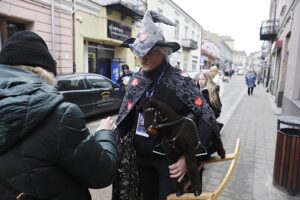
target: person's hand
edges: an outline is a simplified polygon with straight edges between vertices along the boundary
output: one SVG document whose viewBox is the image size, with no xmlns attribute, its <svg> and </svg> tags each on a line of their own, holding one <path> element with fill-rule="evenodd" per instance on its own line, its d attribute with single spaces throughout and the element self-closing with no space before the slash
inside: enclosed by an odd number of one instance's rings
<svg viewBox="0 0 300 200">
<path fill-rule="evenodd" d="M 180 182 L 183 178 L 187 171 L 186 167 L 185 158 L 184 156 L 181 156 L 176 163 L 173 164 L 169 166 L 170 177 L 173 178 L 178 178 L 178 182 Z"/>
<path fill-rule="evenodd" d="M 127 76 L 123 78 L 123 84 L 127 86 L 129 82 L 130 78 L 131 77 Z"/>
<path fill-rule="evenodd" d="M 100 123 L 99 127 L 96 129 L 96 131 L 101 130 L 112 130 L 116 127 L 115 126 L 114 122 L 111 117 L 107 117 L 107 118 L 101 120 Z"/>
</svg>

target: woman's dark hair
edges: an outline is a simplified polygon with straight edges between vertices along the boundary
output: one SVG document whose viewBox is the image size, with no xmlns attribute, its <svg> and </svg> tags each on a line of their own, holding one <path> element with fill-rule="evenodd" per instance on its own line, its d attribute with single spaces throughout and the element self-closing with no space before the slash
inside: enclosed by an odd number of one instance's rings
<svg viewBox="0 0 300 200">
<path fill-rule="evenodd" d="M 123 71 L 124 70 L 126 69 L 129 70 L 129 66 L 126 64 L 124 64 L 121 66 Z"/>
</svg>

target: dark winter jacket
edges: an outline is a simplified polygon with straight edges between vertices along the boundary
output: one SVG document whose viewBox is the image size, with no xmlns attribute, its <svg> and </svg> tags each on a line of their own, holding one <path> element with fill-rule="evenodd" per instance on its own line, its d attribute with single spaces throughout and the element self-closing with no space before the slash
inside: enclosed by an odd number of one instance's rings
<svg viewBox="0 0 300 200">
<path fill-rule="evenodd" d="M 167 67 L 161 80 L 161 84 L 174 94 L 187 108 L 189 110 L 194 113 L 197 119 L 196 124 L 198 125 L 199 133 L 199 138 L 201 142 L 205 145 L 209 142 L 205 135 L 201 135 L 201 123 L 199 121 L 206 123 L 213 128 L 215 137 L 220 139 L 220 135 L 216 120 L 212 110 L 195 84 L 191 78 L 180 70 L 173 67 L 170 64 L 166 63 Z M 126 119 L 131 110 L 132 110 L 146 91 L 146 90 L 153 82 L 150 77 L 145 76 L 144 72 L 141 71 L 134 74 L 131 78 L 129 82 L 128 88 L 128 92 L 124 97 L 119 113 L 117 121 L 118 130 L 120 137 L 124 136 L 131 128 L 126 126 L 130 123 Z"/>
<path fill-rule="evenodd" d="M 116 170 L 116 139 L 111 132 L 105 133 L 99 131 L 93 137 L 85 126 L 84 117 L 79 107 L 73 104 L 63 102 L 63 96 L 58 93 L 56 89 L 44 83 L 35 75 L 19 68 L 0 64 L 0 176 L 21 192 L 28 193 L 40 199 L 63 200 L 84 200 L 91 199 L 88 188 L 101 188 L 110 185 L 115 174 Z M 11 200 L 15 199 L 15 195 L 13 194 L 0 184 L 0 200 Z"/>
<path fill-rule="evenodd" d="M 113 200 L 140 200 L 139 181 L 136 164 L 136 153 L 141 153 L 142 148 L 149 153 L 150 146 L 151 142 L 155 145 L 157 141 L 140 141 L 140 148 L 138 145 L 137 137 L 135 133 L 136 125 L 136 121 L 132 114 L 136 112 L 136 106 L 140 104 L 148 90 L 154 83 L 151 77 L 147 76 L 146 72 L 140 71 L 133 74 L 128 85 L 128 91 L 125 95 L 120 109 L 117 121 L 117 127 L 116 131 L 121 138 L 120 149 L 121 150 L 118 174 L 113 186 Z M 210 154 L 208 147 L 213 146 L 212 144 L 223 148 L 218 125 L 212 110 L 191 78 L 180 70 L 173 67 L 168 62 L 164 61 L 165 72 L 162 74 L 158 88 L 156 91 L 160 93 L 156 98 L 167 103 L 174 109 L 181 114 L 187 114 L 180 109 L 182 108 L 194 115 L 196 125 L 198 129 L 198 138 L 202 145 L 201 144 L 200 150 L 205 149 L 202 153 Z M 222 156 L 226 153 L 220 151 Z M 153 96 L 155 98 L 155 91 Z"/>
<path fill-rule="evenodd" d="M 126 85 L 123 83 L 124 79 L 124 78 L 129 77 L 129 78 L 131 77 L 133 73 L 130 71 L 128 71 L 127 75 L 124 71 L 123 69 L 122 75 L 118 78 L 117 83 L 118 83 L 120 87 L 119 89 L 121 97 L 123 98 L 124 94 L 125 94 L 126 90 L 125 91 Z"/>
<path fill-rule="evenodd" d="M 221 112 L 221 108 L 216 107 L 212 105 L 209 99 L 209 94 L 207 89 L 203 89 L 201 92 L 203 95 L 206 101 L 212 109 L 214 113 L 216 118 L 217 118 L 219 117 Z"/>
</svg>

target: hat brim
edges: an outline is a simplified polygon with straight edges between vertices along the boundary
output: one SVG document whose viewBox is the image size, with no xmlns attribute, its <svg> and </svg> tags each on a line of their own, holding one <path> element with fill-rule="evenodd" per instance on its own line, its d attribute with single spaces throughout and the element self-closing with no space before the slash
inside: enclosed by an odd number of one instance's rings
<svg viewBox="0 0 300 200">
<path fill-rule="evenodd" d="M 172 53 L 177 52 L 180 48 L 180 44 L 179 44 L 176 42 L 163 42 L 159 41 L 157 42 L 151 46 L 151 48 L 148 47 L 146 52 L 142 54 L 144 55 L 143 56 L 147 54 L 149 51 L 155 47 L 166 47 L 171 48 L 172 52 Z M 130 38 L 123 41 L 123 43 L 119 46 L 122 47 L 131 48 L 131 49 L 135 47 L 132 45 L 135 41 L 135 38 Z M 148 46 L 150 45 L 148 44 L 144 44 Z M 141 42 L 140 44 L 142 44 Z"/>
<path fill-rule="evenodd" d="M 157 46 L 162 47 L 167 47 L 171 48 L 173 53 L 178 51 L 180 48 L 180 44 L 179 44 L 176 42 L 169 42 L 163 43 L 159 41 L 159 42 L 156 43 L 153 47 Z"/>
</svg>

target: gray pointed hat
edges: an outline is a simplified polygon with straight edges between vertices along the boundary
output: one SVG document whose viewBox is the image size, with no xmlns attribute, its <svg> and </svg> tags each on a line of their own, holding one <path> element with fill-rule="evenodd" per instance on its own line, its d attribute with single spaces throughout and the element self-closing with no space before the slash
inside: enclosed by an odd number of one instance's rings
<svg viewBox="0 0 300 200">
<path fill-rule="evenodd" d="M 150 10 L 148 10 L 145 14 L 142 21 L 142 25 L 137 36 L 137 38 L 130 38 L 124 41 L 122 45 L 120 46 L 125 47 L 129 47 L 133 53 L 135 55 L 141 57 L 145 56 L 152 48 L 157 46 L 162 47 L 168 47 L 174 52 L 178 51 L 180 49 L 180 45 L 178 43 L 174 42 L 166 42 L 161 30 L 155 23 L 158 22 L 173 26 L 177 26 L 174 23 L 162 15 L 154 11 Z"/>
</svg>

